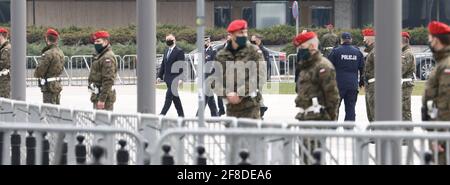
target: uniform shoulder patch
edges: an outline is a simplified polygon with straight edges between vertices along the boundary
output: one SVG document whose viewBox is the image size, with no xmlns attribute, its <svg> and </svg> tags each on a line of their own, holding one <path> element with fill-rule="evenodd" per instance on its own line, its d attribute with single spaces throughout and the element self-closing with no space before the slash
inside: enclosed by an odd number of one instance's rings
<svg viewBox="0 0 450 185">
<path fill-rule="evenodd" d="M 105 64 L 103 65 L 109 66 L 113 66 L 113 64 L 115 60 L 114 60 L 110 58 L 105 58 L 107 59 L 104 59 L 103 63 Z"/>
<path fill-rule="evenodd" d="M 450 68 L 448 68 L 444 70 L 445 75 L 446 74 L 450 74 Z"/>
<path fill-rule="evenodd" d="M 107 64 L 111 64 L 112 62 L 112 60 L 110 59 L 106 59 L 105 62 Z"/>
</svg>

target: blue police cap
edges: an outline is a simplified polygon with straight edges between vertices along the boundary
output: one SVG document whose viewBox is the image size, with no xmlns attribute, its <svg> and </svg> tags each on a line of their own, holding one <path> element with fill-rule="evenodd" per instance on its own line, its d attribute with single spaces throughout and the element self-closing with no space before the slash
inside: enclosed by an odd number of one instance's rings
<svg viewBox="0 0 450 185">
<path fill-rule="evenodd" d="M 348 40 L 352 39 L 352 35 L 350 33 L 346 32 L 345 32 L 341 34 L 341 38 L 344 40 Z"/>
</svg>

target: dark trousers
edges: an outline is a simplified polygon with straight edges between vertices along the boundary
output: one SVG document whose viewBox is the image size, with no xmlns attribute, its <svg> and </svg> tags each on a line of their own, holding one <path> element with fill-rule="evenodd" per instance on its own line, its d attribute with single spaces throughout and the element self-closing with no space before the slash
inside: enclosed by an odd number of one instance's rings
<svg viewBox="0 0 450 185">
<path fill-rule="evenodd" d="M 345 107 L 345 121 L 355 121 L 356 114 L 355 113 L 355 108 L 357 100 L 358 94 L 359 93 L 358 90 L 354 89 L 344 89 L 340 90 L 341 101 L 340 104 L 344 101 Z"/>
<path fill-rule="evenodd" d="M 224 113 L 225 115 L 225 110 L 223 101 L 221 96 L 218 96 L 218 104 L 219 114 L 223 115 Z"/>
<path fill-rule="evenodd" d="M 267 69 L 267 80 L 271 80 L 272 70 L 272 66 L 270 61 L 268 61 L 266 62 L 267 66 L 266 65 Z M 289 69 L 284 69 L 287 70 Z"/>
<path fill-rule="evenodd" d="M 166 83 L 167 87 L 167 90 L 165 98 L 165 102 L 162 110 L 160 114 L 162 115 L 166 115 L 168 111 L 171 106 L 172 102 L 173 102 L 177 111 L 179 117 L 184 117 L 184 113 L 181 101 L 179 96 L 175 96 L 172 92 L 171 85 L 171 83 Z M 175 88 L 177 88 L 176 91 L 178 91 L 178 87 Z"/>
<path fill-rule="evenodd" d="M 215 101 L 214 96 L 205 96 L 205 105 L 209 105 L 208 106 L 210 110 L 212 118 L 213 117 L 217 117 L 218 115 L 217 107 Z M 198 110 L 196 115 L 198 116 L 198 112 L 199 112 Z"/>
</svg>

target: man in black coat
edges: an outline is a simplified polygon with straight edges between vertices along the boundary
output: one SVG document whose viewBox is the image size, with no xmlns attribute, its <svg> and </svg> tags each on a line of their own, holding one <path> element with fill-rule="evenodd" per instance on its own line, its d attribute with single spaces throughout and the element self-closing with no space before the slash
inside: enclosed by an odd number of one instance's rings
<svg viewBox="0 0 450 185">
<path fill-rule="evenodd" d="M 213 74 L 214 74 L 213 64 L 217 51 L 213 48 L 211 44 L 210 37 L 206 36 L 205 39 L 205 64 L 206 68 L 205 75 L 205 79 L 206 79 Z M 212 118 L 213 117 L 218 117 L 219 115 L 215 101 L 214 96 L 215 95 L 210 92 L 205 94 L 205 102 L 208 106 L 210 110 Z M 197 114 L 198 116 L 198 112 L 197 110 Z"/>
<path fill-rule="evenodd" d="M 262 52 L 267 65 L 267 80 L 270 80 L 271 76 L 271 69 L 270 54 L 267 48 L 263 45 L 262 41 L 263 37 L 262 36 L 258 34 L 254 34 L 251 38 L 251 43 L 258 46 Z"/>
<path fill-rule="evenodd" d="M 182 82 L 180 75 L 182 73 L 182 69 L 176 71 L 178 72 L 172 72 L 172 67 L 175 63 L 180 61 L 185 62 L 185 54 L 183 50 L 176 45 L 176 37 L 172 34 L 166 35 L 166 43 L 168 47 L 164 52 L 164 56 L 159 73 L 158 72 L 158 77 L 157 81 L 158 83 L 163 79 L 167 86 L 167 89 L 164 106 L 160 114 L 162 115 L 166 115 L 173 101 L 179 117 L 184 117 L 184 113 L 181 101 L 178 95 L 178 87 Z"/>
<path fill-rule="evenodd" d="M 266 60 L 267 70 L 267 80 L 269 81 L 271 78 L 271 69 L 270 54 L 267 48 L 263 45 L 262 41 L 263 37 L 262 36 L 258 34 L 254 34 L 251 38 L 251 43 L 259 47 L 259 48 L 262 52 L 265 62 Z M 261 101 L 261 105 L 260 110 L 261 117 L 262 119 L 265 113 L 268 109 L 268 107 L 264 105 L 263 101 Z"/>
</svg>

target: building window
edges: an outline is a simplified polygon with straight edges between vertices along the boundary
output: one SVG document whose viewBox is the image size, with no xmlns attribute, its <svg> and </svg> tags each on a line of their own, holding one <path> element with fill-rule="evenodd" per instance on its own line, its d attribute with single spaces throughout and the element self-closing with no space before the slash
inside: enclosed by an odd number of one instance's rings
<svg viewBox="0 0 450 185">
<path fill-rule="evenodd" d="M 286 11 L 287 7 L 286 2 L 279 3 L 275 3 L 257 2 L 256 5 L 256 28 L 263 28 L 281 24 L 282 25 L 286 24 Z"/>
<path fill-rule="evenodd" d="M 225 27 L 230 23 L 231 19 L 231 12 L 230 7 L 218 6 L 214 8 L 214 25 L 217 27 Z"/>
<path fill-rule="evenodd" d="M 247 21 L 249 27 L 253 28 L 254 27 L 253 8 L 249 7 L 245 7 L 243 8 L 242 9 L 242 18 Z"/>
<path fill-rule="evenodd" d="M 311 9 L 311 15 L 312 21 L 311 23 L 313 27 L 321 27 L 325 25 L 333 23 L 332 22 L 332 7 L 328 6 L 312 6 Z"/>
<path fill-rule="evenodd" d="M 0 0 L 0 23 L 9 23 L 10 21 L 10 0 Z"/>
</svg>

